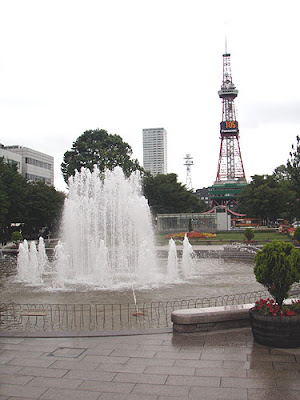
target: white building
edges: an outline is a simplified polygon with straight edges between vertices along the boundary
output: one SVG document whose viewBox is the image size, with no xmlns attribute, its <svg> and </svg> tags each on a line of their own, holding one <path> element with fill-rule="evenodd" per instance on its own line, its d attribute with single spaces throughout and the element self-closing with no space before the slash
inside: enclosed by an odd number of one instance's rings
<svg viewBox="0 0 300 400">
<path fill-rule="evenodd" d="M 29 181 L 37 181 L 39 180 L 54 186 L 54 158 L 48 155 L 29 148 L 17 145 L 11 146 L 3 146 L 3 144 L 0 148 L 0 157 L 4 157 L 6 162 L 17 162 L 18 172 Z"/>
<path fill-rule="evenodd" d="M 0 158 L 4 158 L 4 162 L 11 165 L 16 163 L 18 172 L 22 175 L 22 156 L 19 154 L 17 154 L 6 149 L 4 147 L 1 143 L 0 146 Z"/>
<path fill-rule="evenodd" d="M 156 174 L 167 174 L 167 131 L 163 128 L 155 128 L 153 129 L 143 129 L 143 166 L 146 171 L 150 171 L 154 177 Z"/>
</svg>

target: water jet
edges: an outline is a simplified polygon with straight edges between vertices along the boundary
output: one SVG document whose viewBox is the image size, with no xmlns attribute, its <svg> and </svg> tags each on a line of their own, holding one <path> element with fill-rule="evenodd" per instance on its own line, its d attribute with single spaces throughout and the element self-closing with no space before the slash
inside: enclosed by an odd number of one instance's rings
<svg viewBox="0 0 300 400">
<path fill-rule="evenodd" d="M 166 270 L 162 271 L 155 253 L 154 236 L 150 211 L 147 201 L 142 194 L 139 171 L 134 173 L 126 179 L 121 168 L 117 167 L 112 171 L 107 170 L 103 175 L 95 166 L 93 171 L 83 168 L 69 179 L 69 194 L 65 201 L 61 229 L 61 238 L 54 250 L 54 261 L 50 264 L 45 254 L 45 247 L 42 237 L 39 241 L 38 251 L 33 241 L 29 247 L 27 241 L 20 245 L 17 280 L 33 285 L 46 283 L 53 288 L 65 288 L 69 285 L 93 285 L 99 288 L 115 290 L 130 288 L 135 298 L 135 288 L 156 286 L 166 282 L 171 283 L 179 279 L 177 252 L 175 242 L 170 239 L 168 261 Z M 185 252 L 184 260 L 187 264 L 190 251 Z M 184 246 L 190 246 L 186 239 Z M 185 275 L 189 275 L 186 267 Z"/>
</svg>

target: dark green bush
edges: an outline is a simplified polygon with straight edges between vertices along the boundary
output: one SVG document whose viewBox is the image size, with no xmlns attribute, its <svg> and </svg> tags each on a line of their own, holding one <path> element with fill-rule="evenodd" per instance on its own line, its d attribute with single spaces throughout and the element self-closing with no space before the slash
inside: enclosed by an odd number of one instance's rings
<svg viewBox="0 0 300 400">
<path fill-rule="evenodd" d="M 294 234 L 293 238 L 299 242 L 300 244 L 300 227 L 297 227 L 294 232 Z"/>
<path fill-rule="evenodd" d="M 21 232 L 17 231 L 14 231 L 11 236 L 11 240 L 12 242 L 17 243 L 23 240 L 23 238 Z"/>
<path fill-rule="evenodd" d="M 287 297 L 292 284 L 300 280 L 300 250 L 294 248 L 292 244 L 275 240 L 272 242 L 265 245 L 262 250 L 258 251 L 255 257 L 255 262 L 254 273 L 256 277 L 256 280 L 267 288 L 269 292 L 280 306 L 282 306 L 283 302 Z"/>
<path fill-rule="evenodd" d="M 246 228 L 244 232 L 244 235 L 248 241 L 248 242 L 252 240 L 251 239 L 254 237 L 254 233 L 252 228 Z"/>
</svg>

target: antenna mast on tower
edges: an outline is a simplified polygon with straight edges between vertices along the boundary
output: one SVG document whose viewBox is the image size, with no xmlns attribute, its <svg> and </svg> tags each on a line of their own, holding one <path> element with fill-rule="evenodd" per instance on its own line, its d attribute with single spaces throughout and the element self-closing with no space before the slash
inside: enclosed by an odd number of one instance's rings
<svg viewBox="0 0 300 400">
<path fill-rule="evenodd" d="M 193 164 L 193 157 L 190 155 L 192 154 L 186 154 L 185 158 L 184 159 L 185 161 L 184 166 L 186 166 L 186 187 L 188 190 L 192 190 L 193 189 L 192 185 L 191 172 L 191 167 Z"/>
</svg>

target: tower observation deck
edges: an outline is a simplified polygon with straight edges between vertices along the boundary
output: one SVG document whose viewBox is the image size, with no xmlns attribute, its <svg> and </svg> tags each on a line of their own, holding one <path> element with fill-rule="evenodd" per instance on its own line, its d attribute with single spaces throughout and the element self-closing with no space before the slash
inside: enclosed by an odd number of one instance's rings
<svg viewBox="0 0 300 400">
<path fill-rule="evenodd" d="M 230 54 L 226 52 L 223 56 L 223 78 L 221 88 L 217 93 L 222 100 L 222 119 L 220 125 L 220 138 L 221 142 L 216 179 L 213 185 L 209 189 L 209 193 L 212 201 L 210 212 L 215 211 L 222 208 L 232 213 L 235 213 L 237 202 L 237 196 L 247 184 L 242 160 L 239 142 L 239 129 L 234 102 L 235 99 L 238 95 L 238 91 L 233 83 L 232 79 L 230 59 Z"/>
</svg>

